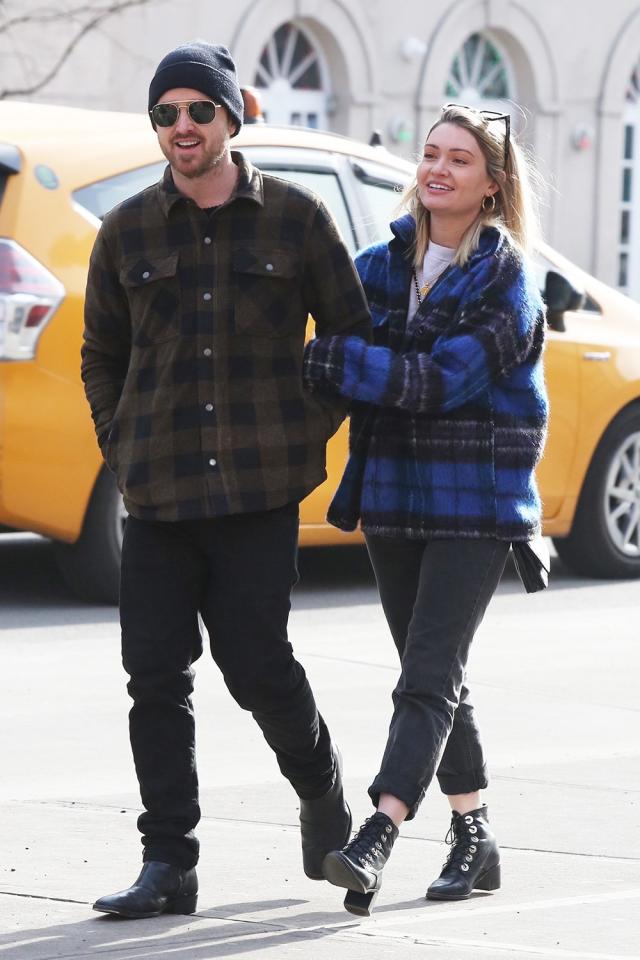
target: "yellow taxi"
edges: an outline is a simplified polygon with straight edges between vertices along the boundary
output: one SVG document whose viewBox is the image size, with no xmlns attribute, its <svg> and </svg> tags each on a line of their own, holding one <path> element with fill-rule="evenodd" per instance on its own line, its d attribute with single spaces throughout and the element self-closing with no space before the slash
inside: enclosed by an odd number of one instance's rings
<svg viewBox="0 0 640 960">
<path fill-rule="evenodd" d="M 36 532 L 54 539 L 61 569 L 74 590 L 89 601 L 116 602 L 124 510 L 113 478 L 101 461 L 79 374 L 79 355 L 83 322 L 83 298 L 89 254 L 102 218 L 112 206 L 158 179 L 165 166 L 147 117 L 13 102 L 0 103 L 0 524 L 5 529 Z M 546 368 L 551 400 L 551 425 L 545 456 L 539 471 L 546 533 L 552 537 L 560 557 L 577 572 L 592 577 L 640 577 L 640 306 L 582 271 L 548 247 L 539 248 L 536 264 L 550 315 Z M 388 224 L 414 167 L 383 149 L 326 133 L 258 124 L 245 126 L 234 142 L 260 168 L 303 183 L 321 195 L 329 205 L 352 252 L 388 234 Z M 306 546 L 358 540 L 325 524 L 326 509 L 345 462 L 347 433 L 345 425 L 329 444 L 327 481 L 303 502 L 301 514 L 301 544 Z"/>
</svg>

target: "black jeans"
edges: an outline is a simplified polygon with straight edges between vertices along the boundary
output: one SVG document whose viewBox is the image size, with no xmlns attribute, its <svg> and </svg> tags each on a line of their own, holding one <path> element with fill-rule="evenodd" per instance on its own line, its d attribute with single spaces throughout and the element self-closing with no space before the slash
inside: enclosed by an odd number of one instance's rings
<svg viewBox="0 0 640 960">
<path fill-rule="evenodd" d="M 123 544 L 120 609 L 121 613 L 123 665 L 130 676 L 128 690 L 134 704 L 130 712 L 130 737 L 144 811 L 139 818 L 145 860 L 157 860 L 188 868 L 197 863 L 199 846 L 193 831 L 200 817 L 195 754 L 192 665 L 203 652 L 198 613 L 208 629 L 211 652 L 235 701 L 255 717 L 283 772 L 301 798 L 321 797 L 332 784 L 333 764 L 329 733 L 317 709 L 304 669 L 295 659 L 286 635 L 291 588 L 297 579 L 298 504 L 291 504 L 276 510 L 197 521 L 153 522 L 127 518 Z"/>
<path fill-rule="evenodd" d="M 501 578 L 510 544 L 491 539 L 438 539 L 423 541 L 367 536 L 366 540 L 385 615 L 401 659 L 401 675 L 393 694 L 394 711 L 380 771 L 368 791 L 376 806 L 382 793 L 392 794 L 411 808 L 407 820 L 413 817 L 435 773 L 444 794 L 471 793 L 487 786 L 487 772 L 479 734 L 465 679 L 470 644 Z"/>
</svg>

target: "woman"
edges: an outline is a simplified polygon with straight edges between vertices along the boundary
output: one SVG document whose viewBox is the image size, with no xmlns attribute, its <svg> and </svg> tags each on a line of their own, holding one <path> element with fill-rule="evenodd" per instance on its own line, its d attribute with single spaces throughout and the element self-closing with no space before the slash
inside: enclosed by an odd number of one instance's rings
<svg viewBox="0 0 640 960">
<path fill-rule="evenodd" d="M 356 261 L 374 319 L 374 345 L 354 337 L 319 338 L 307 345 L 305 379 L 313 390 L 335 391 L 353 401 L 349 462 L 329 512 L 329 521 L 348 531 L 361 523 L 386 616 L 403 665 L 393 696 L 394 710 L 381 768 L 368 792 L 377 810 L 343 849 L 329 854 L 323 864 L 327 881 L 348 889 L 345 908 L 368 916 L 400 824 L 414 815 L 434 774 L 452 807 L 451 851 L 439 877 L 427 888 L 428 899 L 466 899 L 473 889 L 494 890 L 500 886 L 500 854 L 479 792 L 487 786 L 486 766 L 465 675 L 470 644 L 501 577 L 511 542 L 530 540 L 540 529 L 540 504 L 533 473 L 543 448 L 547 409 L 541 361 L 545 323 L 541 299 L 526 259 L 531 223 L 529 180 L 525 159 L 510 135 L 509 118 L 450 104 L 429 132 L 414 182 L 404 196 L 410 212 L 392 224 L 393 240 L 366 249 Z"/>
</svg>

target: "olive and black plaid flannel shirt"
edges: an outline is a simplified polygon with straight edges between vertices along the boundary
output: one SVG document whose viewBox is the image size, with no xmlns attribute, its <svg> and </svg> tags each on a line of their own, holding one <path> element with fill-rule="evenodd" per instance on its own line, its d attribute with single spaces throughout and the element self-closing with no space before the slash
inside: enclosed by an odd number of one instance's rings
<svg viewBox="0 0 640 960">
<path fill-rule="evenodd" d="M 306 189 L 261 173 L 238 153 L 232 155 L 239 169 L 238 186 L 228 202 L 208 213 L 176 190 L 168 167 L 163 180 L 116 207 L 104 220 L 91 256 L 86 300 L 82 374 L 101 450 L 123 493 L 128 511 L 137 518 L 172 521 L 271 509 L 304 497 L 325 478 L 325 444 L 344 416 L 344 404 L 304 391 L 302 380 L 303 347 L 308 314 L 313 315 L 318 335 L 355 334 L 370 339 L 370 318 L 358 276 L 333 221 L 321 201 Z"/>
</svg>

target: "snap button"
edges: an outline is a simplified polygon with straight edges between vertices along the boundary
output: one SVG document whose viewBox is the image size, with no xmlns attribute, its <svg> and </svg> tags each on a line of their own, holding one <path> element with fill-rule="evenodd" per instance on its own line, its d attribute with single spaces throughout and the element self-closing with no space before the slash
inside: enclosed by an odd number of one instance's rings
<svg viewBox="0 0 640 960">
<path fill-rule="evenodd" d="M 208 413 L 209 412 L 213 411 L 213 404 L 209 403 L 208 403 L 205 405 L 205 409 Z"/>
<path fill-rule="evenodd" d="M 217 460 L 214 458 L 210 458 L 208 461 L 209 465 L 213 467 L 215 467 L 217 463 Z"/>
<path fill-rule="evenodd" d="M 212 356 L 212 349 L 208 347 L 203 349 L 203 352 L 204 356 L 208 357 Z"/>
<path fill-rule="evenodd" d="M 274 267 L 272 263 L 267 263 L 265 269 L 270 272 L 273 271 Z"/>
<path fill-rule="evenodd" d="M 206 245 L 210 245 L 212 241 L 211 237 L 208 236 L 204 238 L 204 242 Z"/>
<path fill-rule="evenodd" d="M 148 271 L 144 271 L 142 275 L 143 280 L 144 279 L 148 279 L 150 276 L 150 272 Z"/>
<path fill-rule="evenodd" d="M 212 298 L 212 294 L 208 292 L 207 292 L 203 294 L 203 300 L 208 301 L 210 301 Z"/>
</svg>

